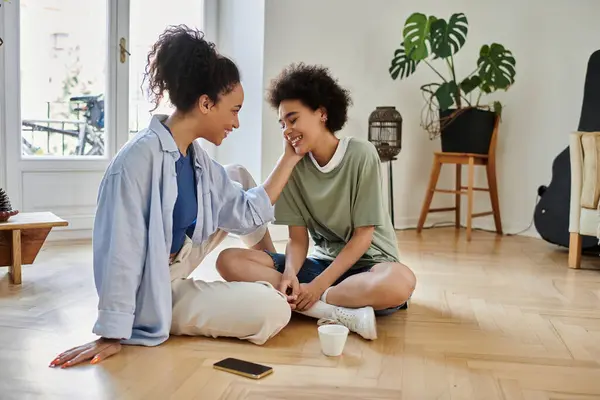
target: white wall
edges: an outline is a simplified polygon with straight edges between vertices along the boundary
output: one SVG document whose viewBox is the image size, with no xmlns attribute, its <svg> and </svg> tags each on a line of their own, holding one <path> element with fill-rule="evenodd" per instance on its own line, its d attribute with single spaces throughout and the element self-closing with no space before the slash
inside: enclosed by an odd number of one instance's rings
<svg viewBox="0 0 600 400">
<path fill-rule="evenodd" d="M 243 107 L 240 113 L 240 128 L 234 131 L 215 151 L 215 156 L 222 164 L 238 163 L 243 165 L 257 178 L 261 176 L 261 149 L 263 101 L 263 64 L 264 20 L 265 0 L 221 0 L 218 4 L 218 50 L 233 59 L 238 65 L 241 71 L 241 78 L 245 94 L 245 99 Z"/>
<path fill-rule="evenodd" d="M 3 75 L 5 70 L 4 55 L 4 51 L 3 46 L 0 46 L 0 187 L 4 188 L 6 184 L 6 171 L 5 142 L 5 136 L 4 129 L 5 123 L 4 119 L 5 105 L 5 92 Z M 4 22 L 0 26 L 0 38 L 5 38 L 4 27 Z M 5 7 L 0 7 L 0 21 L 4 21 L 4 11 Z"/>
<path fill-rule="evenodd" d="M 415 11 L 447 18 L 454 12 L 465 12 L 469 21 L 469 33 L 466 44 L 455 59 L 459 75 L 465 75 L 474 69 L 480 45 L 497 41 L 512 50 L 517 61 L 516 85 L 500 97 L 505 102 L 505 112 L 499 138 L 498 159 L 498 173 L 502 218 L 506 233 L 520 231 L 528 226 L 532 218 L 537 187 L 550 181 L 552 160 L 568 144 L 568 134 L 578 126 L 587 60 L 591 53 L 600 47 L 600 25 L 596 22 L 600 12 L 600 2 L 596 0 L 527 0 L 508 0 L 504 2 L 457 0 L 451 2 L 430 0 L 409 3 L 395 0 L 380 0 L 369 2 L 358 0 L 265 0 L 264 87 L 288 63 L 301 61 L 329 66 L 340 82 L 352 91 L 354 105 L 349 114 L 350 119 L 342 135 L 367 138 L 367 118 L 377 105 L 394 105 L 404 117 L 403 149 L 394 167 L 396 227 L 414 226 L 418 218 L 430 172 L 433 152 L 439 150 L 439 140 L 431 141 L 420 125 L 420 115 L 423 102 L 419 87 L 424 83 L 436 81 L 436 76 L 422 64 L 411 80 L 393 81 L 387 73 L 391 57 L 401 39 L 401 33 L 405 19 Z M 267 176 L 281 152 L 281 140 L 275 112 L 265 105 L 263 109 L 262 164 L 262 179 Z M 476 194 L 476 212 L 490 210 L 488 194 Z M 438 194 L 432 206 L 451 205 L 453 196 Z M 440 183 L 449 187 L 453 184 L 451 170 L 443 171 Z M 453 215 L 431 214 L 428 222 L 452 220 Z M 491 228 L 493 224 L 490 219 L 476 219 L 477 226 Z M 487 184 L 481 170 L 477 176 L 479 185 Z"/>
</svg>

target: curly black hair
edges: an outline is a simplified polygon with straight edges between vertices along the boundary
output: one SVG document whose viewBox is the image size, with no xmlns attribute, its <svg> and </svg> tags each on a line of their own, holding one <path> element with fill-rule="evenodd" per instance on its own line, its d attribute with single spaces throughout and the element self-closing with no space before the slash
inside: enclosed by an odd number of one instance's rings
<svg viewBox="0 0 600 400">
<path fill-rule="evenodd" d="M 240 72 L 233 61 L 217 52 L 214 44 L 205 40 L 203 32 L 190 28 L 185 25 L 169 26 L 161 35 L 148 54 L 144 80 L 149 79 L 149 95 L 153 100 L 156 109 L 164 96 L 164 91 L 168 93 L 170 101 L 178 110 L 186 112 L 192 109 L 200 96 L 207 95 L 213 102 L 217 103 L 220 95 L 230 93 L 240 81 Z"/>
<path fill-rule="evenodd" d="M 347 111 L 352 102 L 349 92 L 338 84 L 336 79 L 331 76 L 328 68 L 318 65 L 307 65 L 303 63 L 291 65 L 284 69 L 278 77 L 272 81 L 268 93 L 268 101 L 273 108 L 278 108 L 281 102 L 285 100 L 298 100 L 307 107 L 315 111 L 321 107 L 325 109 L 327 113 L 326 128 L 334 133 L 342 129 L 347 120 Z"/>
</svg>

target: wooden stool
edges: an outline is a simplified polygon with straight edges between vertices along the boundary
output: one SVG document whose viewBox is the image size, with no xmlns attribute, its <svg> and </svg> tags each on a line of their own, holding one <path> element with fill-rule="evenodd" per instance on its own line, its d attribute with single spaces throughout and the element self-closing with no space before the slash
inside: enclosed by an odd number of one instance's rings
<svg viewBox="0 0 600 400">
<path fill-rule="evenodd" d="M 67 226 L 68 223 L 49 212 L 40 212 L 38 213 L 21 213 L 12 217 L 6 222 L 0 223 L 0 267 L 8 266 L 10 275 L 11 283 L 16 284 L 21 284 L 22 280 L 21 273 L 21 268 L 22 264 L 33 264 L 52 227 Z"/>
<path fill-rule="evenodd" d="M 435 152 L 433 166 L 428 187 L 417 227 L 417 233 L 421 232 L 429 212 L 440 212 L 455 211 L 455 227 L 460 229 L 461 195 L 467 195 L 467 212 L 466 233 L 467 241 L 471 241 L 472 229 L 472 218 L 493 215 L 497 234 L 502 234 L 502 230 L 496 176 L 495 155 L 499 121 L 497 116 L 495 123 L 488 155 L 484 155 L 464 153 Z M 451 190 L 436 189 L 437 183 L 443 164 L 456 164 L 456 190 Z M 491 206 L 493 211 L 473 214 L 473 191 L 486 191 L 490 193 Z M 435 192 L 455 194 L 455 207 L 431 209 L 431 204 Z M 474 175 L 475 165 L 486 167 L 488 183 L 489 188 L 480 188 L 474 187 Z M 462 186 L 462 165 L 468 165 L 468 181 L 467 186 Z"/>
</svg>

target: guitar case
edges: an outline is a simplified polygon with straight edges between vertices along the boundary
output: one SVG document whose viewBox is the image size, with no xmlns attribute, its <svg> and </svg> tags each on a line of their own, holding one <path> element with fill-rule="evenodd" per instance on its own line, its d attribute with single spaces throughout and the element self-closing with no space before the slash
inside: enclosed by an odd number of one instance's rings
<svg viewBox="0 0 600 400">
<path fill-rule="evenodd" d="M 539 186 L 538 193 L 540 199 L 536 206 L 534 214 L 534 226 L 542 238 L 550 243 L 564 247 L 569 247 L 570 234 L 569 229 L 571 175 L 570 166 L 570 151 L 568 146 L 553 160 L 551 182 L 546 186 Z M 578 130 L 587 132 L 600 131 L 600 50 L 597 50 L 590 56 L 587 67 L 582 106 Z M 597 238 L 590 236 L 582 236 L 582 251 L 599 253 L 600 249 Z"/>
</svg>

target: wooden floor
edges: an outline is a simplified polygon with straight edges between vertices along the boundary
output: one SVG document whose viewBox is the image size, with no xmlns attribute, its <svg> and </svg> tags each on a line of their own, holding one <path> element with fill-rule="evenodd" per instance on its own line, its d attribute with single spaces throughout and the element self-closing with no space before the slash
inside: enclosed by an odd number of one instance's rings
<svg viewBox="0 0 600 400">
<path fill-rule="evenodd" d="M 239 399 L 520 399 L 527 400 L 600 398 L 600 260 L 584 257 L 582 270 L 567 269 L 567 253 L 536 239 L 517 237 L 498 237 L 488 232 L 475 232 L 471 243 L 464 242 L 464 231 L 442 228 L 423 231 L 421 238 L 413 231 L 397 232 L 404 262 L 413 268 L 419 281 L 410 309 L 379 320 L 379 340 L 370 343 L 350 335 L 343 357 L 329 358 L 320 353 L 315 321 L 295 314 L 290 326 L 263 347 L 239 341 L 198 338 L 173 338 L 158 348 L 127 347 L 121 354 L 95 366 L 86 365 L 71 370 L 51 369 L 47 365 L 57 353 L 94 338 L 89 332 L 96 316 L 96 295 L 93 285 L 90 244 L 46 245 L 34 266 L 24 267 L 22 287 L 10 286 L 4 269 L 0 270 L 0 399 L 13 399 Z M 258 382 L 212 369 L 212 363 L 226 357 L 236 357 L 273 366 L 274 374 Z M 196 276 L 206 279 L 219 279 L 213 267 L 216 253 L 198 269 Z M 237 245 L 233 238 L 223 245 Z"/>
</svg>

